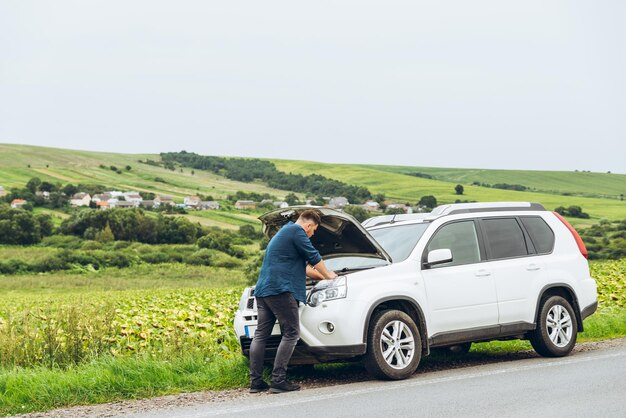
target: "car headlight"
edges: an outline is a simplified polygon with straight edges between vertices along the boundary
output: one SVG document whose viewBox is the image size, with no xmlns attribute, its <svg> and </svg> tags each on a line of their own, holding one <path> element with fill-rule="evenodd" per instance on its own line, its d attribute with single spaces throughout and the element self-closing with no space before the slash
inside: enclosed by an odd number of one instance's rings
<svg viewBox="0 0 626 418">
<path fill-rule="evenodd" d="M 347 279 L 343 275 L 333 280 L 321 280 L 311 291 L 308 301 L 308 305 L 314 307 L 325 301 L 345 298 L 347 294 Z"/>
</svg>

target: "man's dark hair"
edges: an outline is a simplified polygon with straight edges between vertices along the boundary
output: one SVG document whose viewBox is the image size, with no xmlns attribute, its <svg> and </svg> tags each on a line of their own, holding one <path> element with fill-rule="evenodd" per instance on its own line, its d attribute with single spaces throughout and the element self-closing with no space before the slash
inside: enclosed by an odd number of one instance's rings
<svg viewBox="0 0 626 418">
<path fill-rule="evenodd" d="M 321 218 L 320 214 L 316 211 L 311 209 L 308 209 L 304 211 L 299 215 L 299 219 L 300 219 L 313 222 L 318 226 L 321 222 Z"/>
</svg>

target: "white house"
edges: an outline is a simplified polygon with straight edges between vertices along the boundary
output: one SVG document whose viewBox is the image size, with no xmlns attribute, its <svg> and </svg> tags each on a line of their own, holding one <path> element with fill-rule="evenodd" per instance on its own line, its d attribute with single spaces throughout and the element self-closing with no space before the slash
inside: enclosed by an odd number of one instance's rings
<svg viewBox="0 0 626 418">
<path fill-rule="evenodd" d="M 338 209 L 342 209 L 349 204 L 348 199 L 340 196 L 341 197 L 334 197 L 330 199 L 328 206 L 331 208 Z"/>
<path fill-rule="evenodd" d="M 85 206 L 89 206 L 89 205 L 91 201 L 91 196 L 87 193 L 81 192 L 73 195 L 72 199 L 70 201 L 70 205 L 74 207 Z"/>
<path fill-rule="evenodd" d="M 137 206 L 141 203 L 143 199 L 139 193 L 137 192 L 132 191 L 128 192 L 125 192 L 123 195 L 125 199 L 125 201 L 130 202 L 134 202 Z"/>
<path fill-rule="evenodd" d="M 216 201 L 201 201 L 199 205 L 199 208 L 203 210 L 219 210 L 220 208 L 220 204 Z"/>
<path fill-rule="evenodd" d="M 375 211 L 379 211 L 380 209 L 380 204 L 377 202 L 372 200 L 368 200 L 363 204 L 363 208 L 370 212 Z"/>
<path fill-rule="evenodd" d="M 198 208 L 201 202 L 200 198 L 196 196 L 188 196 L 186 197 L 185 197 L 183 202 L 186 207 L 191 208 Z"/>
</svg>

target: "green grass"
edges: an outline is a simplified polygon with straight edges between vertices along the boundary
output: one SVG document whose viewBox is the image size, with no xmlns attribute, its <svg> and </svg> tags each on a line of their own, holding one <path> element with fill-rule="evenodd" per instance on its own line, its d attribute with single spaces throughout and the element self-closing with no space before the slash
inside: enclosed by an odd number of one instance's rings
<svg viewBox="0 0 626 418">
<path fill-rule="evenodd" d="M 626 218 L 626 202 L 615 199 L 594 198 L 579 196 L 565 196 L 548 193 L 532 192 L 522 192 L 496 189 L 464 184 L 464 195 L 456 195 L 454 189 L 456 182 L 420 178 L 377 168 L 377 166 L 362 166 L 339 164 L 327 164 L 314 162 L 298 161 L 272 160 L 280 170 L 305 175 L 316 173 L 320 173 L 327 177 L 353 184 L 366 187 L 373 193 L 383 193 L 389 199 L 405 203 L 416 204 L 423 195 L 434 195 L 440 204 L 453 203 L 456 199 L 474 201 L 529 201 L 542 203 L 547 209 L 552 210 L 556 207 L 578 205 L 591 216 L 591 220 L 583 220 L 588 224 L 597 222 L 603 218 L 614 220 L 621 220 Z M 595 177 L 589 187 L 594 187 L 599 191 L 603 190 L 603 177 Z M 626 175 L 607 175 L 614 176 L 623 189 L 626 189 Z M 566 174 L 572 175 L 569 181 L 575 184 L 577 180 L 577 174 L 583 175 L 588 173 L 564 173 L 563 178 L 567 178 Z M 520 173 L 520 177 L 516 183 L 524 183 L 524 177 Z"/>
<path fill-rule="evenodd" d="M 176 393 L 184 391 L 217 390 L 244 386 L 248 380 L 248 365 L 242 357 L 228 359 L 220 358 L 207 359 L 196 355 L 186 355 L 169 361 L 161 361 L 148 358 L 125 358 L 103 357 L 81 366 L 67 369 L 51 369 L 43 367 L 28 369 L 5 370 L 0 372 L 0 415 L 49 410 L 54 408 L 79 405 L 110 402 L 118 400 L 143 398 Z"/>
<path fill-rule="evenodd" d="M 182 172 L 139 163 L 139 159 L 160 161 L 160 156 L 155 154 L 121 154 L 93 152 L 8 144 L 0 144 L 0 183 L 7 191 L 12 187 L 24 187 L 29 178 L 38 177 L 44 181 L 79 184 L 84 183 L 101 184 L 114 189 L 129 190 L 168 194 L 182 201 L 183 196 L 199 194 L 210 195 L 217 199 L 225 199 L 227 195 L 240 191 L 266 193 L 282 198 L 289 192 L 271 188 L 259 183 L 247 183 L 232 181 L 220 176 L 201 170 L 195 170 L 195 175 L 191 174 L 192 169 L 184 168 Z M 107 168 L 112 165 L 122 170 L 122 175 Z M 154 182 L 155 177 L 163 178 L 167 183 Z M 124 169 L 127 164 L 133 168 L 128 172 Z M 102 163 L 107 169 L 99 168 Z"/>
<path fill-rule="evenodd" d="M 457 168 L 412 167 L 399 166 L 361 165 L 361 167 L 402 174 L 419 173 L 431 175 L 434 179 L 466 185 L 475 182 L 490 184 L 504 183 L 509 184 L 519 184 L 541 192 L 561 194 L 566 193 L 595 197 L 617 198 L 621 194 L 626 194 L 626 174 L 573 172 L 515 170 L 501 170 Z"/>
</svg>

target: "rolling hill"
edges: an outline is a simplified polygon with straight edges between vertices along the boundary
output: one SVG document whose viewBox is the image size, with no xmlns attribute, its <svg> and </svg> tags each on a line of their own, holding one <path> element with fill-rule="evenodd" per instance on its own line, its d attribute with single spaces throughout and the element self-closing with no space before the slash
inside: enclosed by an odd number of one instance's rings
<svg viewBox="0 0 626 418">
<path fill-rule="evenodd" d="M 415 204 L 421 196 L 434 195 L 440 203 L 451 203 L 458 199 L 473 201 L 535 201 L 543 203 L 550 211 L 558 206 L 579 205 L 592 217 L 588 220 L 572 219 L 573 223 L 582 226 L 604 219 L 619 220 L 626 218 L 626 202 L 619 199 L 619 194 L 626 194 L 626 175 L 603 173 L 465 169 L 368 165 L 328 164 L 308 161 L 270 160 L 282 171 L 306 175 L 315 173 L 351 184 L 367 187 L 373 193 L 384 193 L 388 199 Z M 66 183 L 97 183 L 115 189 L 169 194 L 180 200 L 186 195 L 203 194 L 220 200 L 237 191 L 265 193 L 282 198 L 290 191 L 279 190 L 257 181 L 250 183 L 233 181 L 209 172 L 178 167 L 175 171 L 139 162 L 149 160 L 160 161 L 157 154 L 129 154 L 82 151 L 20 145 L 0 144 L 0 184 L 6 189 L 23 186 L 34 175 L 48 181 Z M 192 214 L 194 219 L 204 224 L 232 227 L 256 221 L 254 216 L 221 212 Z M 512 191 L 471 185 L 475 182 L 493 184 L 498 183 L 519 184 L 528 187 L 528 191 Z M 464 187 L 464 195 L 456 195 L 453 187 L 460 182 Z M 432 178 L 415 177 L 414 173 L 429 174 Z M 121 175 L 111 169 L 111 165 L 120 168 Z"/>
</svg>

